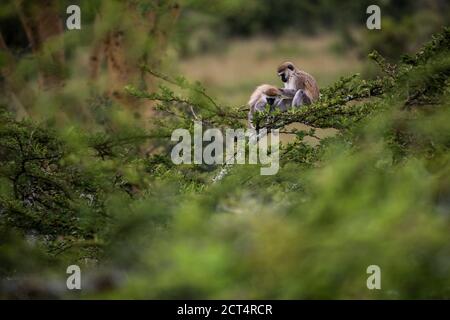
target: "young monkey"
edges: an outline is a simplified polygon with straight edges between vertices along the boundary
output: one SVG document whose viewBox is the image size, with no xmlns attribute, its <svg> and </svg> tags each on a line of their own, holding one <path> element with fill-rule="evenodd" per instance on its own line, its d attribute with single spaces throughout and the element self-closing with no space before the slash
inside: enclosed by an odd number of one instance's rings
<svg viewBox="0 0 450 320">
<path fill-rule="evenodd" d="M 278 75 L 281 79 L 284 84 L 284 89 L 282 89 L 282 93 L 289 96 L 293 97 L 292 104 L 293 108 L 299 106 L 303 104 L 309 104 L 314 102 L 318 100 L 319 96 L 319 89 L 317 83 L 313 77 L 308 73 L 297 68 L 295 66 L 292 62 L 284 62 L 278 67 L 277 71 Z"/>
<path fill-rule="evenodd" d="M 249 127 L 254 128 L 253 121 L 253 113 L 258 112 L 264 111 L 265 106 L 269 104 L 271 112 L 275 107 L 281 107 L 283 103 L 283 92 L 278 88 L 274 86 L 267 84 L 262 84 L 255 89 L 250 98 L 248 102 L 248 105 L 250 109 L 248 116 Z"/>
</svg>

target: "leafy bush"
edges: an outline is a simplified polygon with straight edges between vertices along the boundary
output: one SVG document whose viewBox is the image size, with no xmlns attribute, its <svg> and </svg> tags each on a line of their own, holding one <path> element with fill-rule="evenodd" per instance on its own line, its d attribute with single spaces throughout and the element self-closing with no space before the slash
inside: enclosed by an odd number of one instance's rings
<svg viewBox="0 0 450 320">
<path fill-rule="evenodd" d="M 206 127 L 241 127 L 245 125 L 246 109 L 218 105 L 197 82 L 193 84 L 180 77 L 173 79 L 142 65 L 142 70 L 167 82 L 156 92 L 142 91 L 131 85 L 126 87 L 128 94 L 141 99 L 156 101 L 158 113 L 149 129 L 135 130 L 133 122 L 111 131 L 84 132 L 73 127 L 62 131 L 55 130 L 50 122 L 38 124 L 29 120 L 17 121 L 5 112 L 1 112 L 0 143 L 0 235 L 0 273 L 5 279 L 0 287 L 1 297 L 30 297 L 27 286 L 13 287 L 10 282 L 28 276 L 63 281 L 67 264 L 79 264 L 90 282 L 80 297 L 182 298 L 449 298 L 450 240 L 449 236 L 450 160 L 450 88 L 450 31 L 447 27 L 415 55 L 407 56 L 397 65 L 389 64 L 375 51 L 371 56 L 383 72 L 381 77 L 368 81 L 356 75 L 344 78 L 322 91 L 322 97 L 317 103 L 284 113 L 263 113 L 258 118 L 260 127 L 281 128 L 298 121 L 312 126 L 312 130 L 292 132 L 298 139 L 281 147 L 281 169 L 276 176 L 260 176 L 258 167 L 247 165 L 230 167 L 223 179 L 212 183 L 222 166 L 173 165 L 169 157 L 171 145 L 166 142 L 173 128 L 192 128 L 193 120 L 201 120 Z M 366 287 L 366 267 L 373 264 L 380 265 L 382 272 L 382 290 L 369 291 Z M 317 148 L 304 143 L 304 136 L 315 136 L 314 128 L 339 128 L 337 136 L 320 140 Z M 63 297 L 67 295 L 42 282 L 38 297 Z M 142 151 L 150 142 L 159 148 L 145 156 Z"/>
</svg>

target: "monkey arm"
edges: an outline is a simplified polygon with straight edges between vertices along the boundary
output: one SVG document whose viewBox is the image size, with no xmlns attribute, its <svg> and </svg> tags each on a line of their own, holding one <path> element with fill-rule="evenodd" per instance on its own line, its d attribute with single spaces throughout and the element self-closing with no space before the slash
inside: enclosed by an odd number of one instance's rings
<svg viewBox="0 0 450 320">
<path fill-rule="evenodd" d="M 258 111 L 264 111 L 265 109 L 265 107 L 267 103 L 265 99 L 260 99 L 260 100 L 256 102 L 254 106 L 254 110 L 255 112 Z"/>
<path fill-rule="evenodd" d="M 255 128 L 253 121 L 254 113 L 264 111 L 266 104 L 267 104 L 265 99 L 260 99 L 257 101 L 252 105 L 250 105 L 250 110 L 248 114 L 248 123 L 250 128 Z"/>
<path fill-rule="evenodd" d="M 293 98 L 295 95 L 297 91 L 296 89 L 291 89 L 283 88 L 278 89 L 281 91 L 283 95 L 289 98 Z"/>
</svg>

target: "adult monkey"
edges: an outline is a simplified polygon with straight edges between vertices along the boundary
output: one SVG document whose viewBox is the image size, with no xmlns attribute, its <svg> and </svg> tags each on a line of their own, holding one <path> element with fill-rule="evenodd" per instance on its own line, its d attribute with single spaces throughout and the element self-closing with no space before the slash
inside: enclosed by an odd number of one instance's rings
<svg viewBox="0 0 450 320">
<path fill-rule="evenodd" d="M 278 67 L 277 71 L 278 75 L 281 79 L 284 84 L 284 89 L 282 89 L 283 94 L 289 96 L 293 96 L 292 106 L 295 107 L 305 104 L 311 104 L 319 99 L 319 89 L 316 81 L 311 75 L 306 72 L 299 69 L 291 62 L 284 62 Z"/>
</svg>

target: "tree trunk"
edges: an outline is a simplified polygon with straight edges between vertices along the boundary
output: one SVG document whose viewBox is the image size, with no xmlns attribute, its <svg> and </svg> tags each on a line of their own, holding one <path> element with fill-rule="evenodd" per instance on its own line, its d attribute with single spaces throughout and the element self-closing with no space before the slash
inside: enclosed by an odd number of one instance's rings
<svg viewBox="0 0 450 320">
<path fill-rule="evenodd" d="M 16 6 L 17 12 L 30 44 L 32 50 L 39 62 L 39 83 L 41 87 L 45 89 L 62 85 L 63 78 L 64 56 L 64 49 L 61 35 L 64 31 L 62 19 L 59 15 L 59 8 L 57 0 L 43 0 L 38 3 L 28 4 L 25 5 L 22 1 L 16 1 Z M 52 49 L 45 45 L 47 41 L 52 42 Z"/>
</svg>

